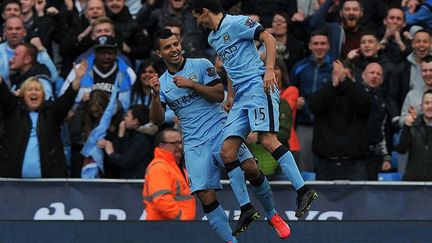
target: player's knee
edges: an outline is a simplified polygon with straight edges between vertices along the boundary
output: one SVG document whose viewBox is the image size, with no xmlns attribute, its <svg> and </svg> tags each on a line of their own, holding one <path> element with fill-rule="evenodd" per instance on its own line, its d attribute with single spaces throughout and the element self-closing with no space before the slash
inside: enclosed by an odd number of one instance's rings
<svg viewBox="0 0 432 243">
<path fill-rule="evenodd" d="M 281 145 L 281 144 L 277 138 L 276 134 L 268 132 L 266 133 L 260 133 L 259 136 L 259 140 L 262 145 L 266 150 L 271 152 Z"/>
<path fill-rule="evenodd" d="M 237 152 L 228 146 L 229 145 L 224 144 L 221 149 L 220 153 L 221 157 L 224 162 L 230 162 L 236 159 L 237 158 L 236 153 Z"/>
<path fill-rule="evenodd" d="M 216 195 L 216 194 L 215 190 L 211 189 L 206 189 L 208 190 L 200 190 L 196 192 L 197 197 L 199 198 L 202 204 L 203 205 L 207 205 L 217 200 Z"/>
<path fill-rule="evenodd" d="M 251 158 L 245 161 L 241 164 L 242 169 L 245 173 L 246 179 L 250 181 L 255 179 L 259 177 L 260 175 L 260 171 L 257 164 L 255 160 Z"/>
<path fill-rule="evenodd" d="M 232 136 L 228 138 L 223 142 L 220 154 L 222 158 L 225 163 L 234 161 L 238 159 L 237 156 L 237 154 L 241 145 L 243 141 L 243 139 L 239 137 L 235 136 Z"/>
</svg>

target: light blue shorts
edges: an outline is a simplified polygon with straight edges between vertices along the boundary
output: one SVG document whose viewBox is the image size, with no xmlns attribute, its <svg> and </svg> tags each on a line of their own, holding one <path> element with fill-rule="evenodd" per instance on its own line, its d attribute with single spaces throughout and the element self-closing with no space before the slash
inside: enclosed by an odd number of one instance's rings
<svg viewBox="0 0 432 243">
<path fill-rule="evenodd" d="M 221 159 L 220 152 L 223 140 L 223 136 L 222 132 L 204 143 L 191 148 L 185 149 L 184 153 L 190 188 L 192 193 L 201 190 L 212 189 L 219 190 L 223 188 L 220 182 L 220 176 L 221 168 L 224 168 L 223 160 Z M 242 144 L 239 150 L 239 159 L 241 162 L 254 157 L 244 144 Z"/>
<path fill-rule="evenodd" d="M 234 104 L 231 110 L 229 111 L 227 121 L 224 130 L 224 139 L 225 139 L 231 136 L 237 136 L 246 139 L 250 132 L 272 132 L 277 133 L 279 130 L 279 91 L 276 87 L 274 91 L 267 95 L 264 91 L 263 81 L 261 77 L 258 77 L 253 80 L 236 85 L 235 90 Z"/>
</svg>

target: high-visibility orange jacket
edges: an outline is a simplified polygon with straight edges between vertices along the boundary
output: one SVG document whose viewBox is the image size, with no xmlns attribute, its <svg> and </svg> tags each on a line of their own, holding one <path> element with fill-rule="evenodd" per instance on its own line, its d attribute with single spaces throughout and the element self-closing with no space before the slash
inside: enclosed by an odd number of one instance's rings
<svg viewBox="0 0 432 243">
<path fill-rule="evenodd" d="M 191 193 L 188 183 L 186 170 L 183 169 L 184 175 L 181 171 L 175 160 L 174 155 L 170 152 L 157 147 L 156 146 L 154 154 L 154 159 L 151 161 L 146 170 L 143 192 L 143 201 L 146 207 L 145 209 L 147 214 L 146 220 L 195 220 L 196 208 L 195 200 Z"/>
<path fill-rule="evenodd" d="M 294 86 L 289 86 L 289 87 L 282 91 L 280 97 L 286 99 L 290 106 L 292 111 L 292 117 L 293 121 L 291 129 L 290 137 L 288 143 L 290 147 L 290 151 L 300 151 L 300 145 L 295 129 L 295 123 L 297 108 L 297 100 L 299 96 L 299 89 Z"/>
</svg>

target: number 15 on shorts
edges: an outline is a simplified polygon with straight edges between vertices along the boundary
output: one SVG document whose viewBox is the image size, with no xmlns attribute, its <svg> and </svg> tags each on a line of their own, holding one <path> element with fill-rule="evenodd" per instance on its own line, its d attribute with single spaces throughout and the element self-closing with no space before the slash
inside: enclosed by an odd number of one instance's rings
<svg viewBox="0 0 432 243">
<path fill-rule="evenodd" d="M 255 125 L 259 125 L 260 124 L 266 119 L 265 108 L 263 107 L 258 107 L 254 109 L 254 121 Z"/>
</svg>

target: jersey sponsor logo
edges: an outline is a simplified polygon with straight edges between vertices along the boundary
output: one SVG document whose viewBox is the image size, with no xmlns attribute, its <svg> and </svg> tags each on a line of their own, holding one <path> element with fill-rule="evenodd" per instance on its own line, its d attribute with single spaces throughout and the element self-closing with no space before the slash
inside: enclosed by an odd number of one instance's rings
<svg viewBox="0 0 432 243">
<path fill-rule="evenodd" d="M 238 47 L 236 45 L 232 45 L 228 47 L 224 50 L 219 53 L 220 58 L 224 61 L 230 60 L 229 59 L 229 57 L 238 50 Z"/>
<path fill-rule="evenodd" d="M 251 28 L 255 25 L 255 21 L 251 20 L 253 19 L 248 18 L 245 23 L 246 26 L 250 28 Z"/>
<path fill-rule="evenodd" d="M 216 77 L 217 73 L 214 67 L 210 67 L 206 69 L 207 71 L 207 75 L 210 77 Z"/>
<path fill-rule="evenodd" d="M 170 108 L 174 110 L 180 108 L 184 107 L 191 103 L 200 97 L 198 95 L 196 92 L 191 92 L 190 94 L 183 96 L 169 103 Z"/>
</svg>

